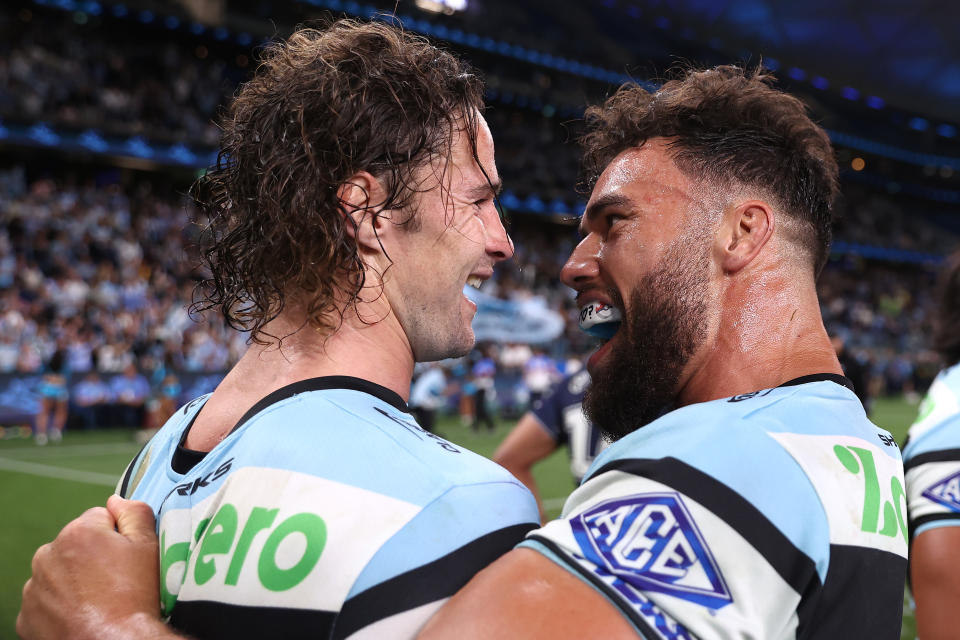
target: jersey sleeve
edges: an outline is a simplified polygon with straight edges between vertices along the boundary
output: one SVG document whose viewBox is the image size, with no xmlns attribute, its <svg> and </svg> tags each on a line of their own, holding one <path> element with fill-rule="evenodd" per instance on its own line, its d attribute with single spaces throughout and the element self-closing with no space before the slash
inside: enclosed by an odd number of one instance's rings
<svg viewBox="0 0 960 640">
<path fill-rule="evenodd" d="M 532 412 L 548 434 L 559 445 L 566 444 L 566 433 L 563 427 L 563 399 L 565 383 L 556 386 L 534 406 Z"/>
<path fill-rule="evenodd" d="M 114 491 L 115 494 L 126 499 L 130 498 L 142 474 L 142 470 L 146 469 L 144 462 L 149 456 L 144 455 L 150 444 L 148 441 L 130 461 L 119 479 Z"/>
<path fill-rule="evenodd" d="M 761 637 L 766 638 L 796 637 L 798 622 L 796 611 L 802 594 L 816 579 L 815 564 L 740 495 L 708 475 L 674 458 L 651 460 L 621 460 L 591 476 L 570 498 L 563 517 L 530 534 L 520 546 L 538 551 L 596 589 L 628 618 L 643 638 Z"/>
<path fill-rule="evenodd" d="M 904 453 L 904 463 L 910 536 L 911 540 L 921 532 L 934 528 L 948 526 L 960 526 L 960 414 L 925 433 L 920 439 L 910 443 Z"/>
<path fill-rule="evenodd" d="M 526 534 L 537 526 L 538 512 L 532 496 L 519 484 L 512 482 L 490 482 L 481 484 L 454 487 L 430 504 L 383 545 L 365 568 L 353 586 L 336 623 L 333 638 L 369 639 L 413 637 L 441 605 L 468 582 L 474 575 L 522 541 Z"/>
</svg>

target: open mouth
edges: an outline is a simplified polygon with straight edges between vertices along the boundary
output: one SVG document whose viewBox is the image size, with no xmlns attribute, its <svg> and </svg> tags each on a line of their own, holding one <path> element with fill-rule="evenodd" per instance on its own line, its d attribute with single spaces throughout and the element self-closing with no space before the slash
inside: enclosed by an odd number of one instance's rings
<svg viewBox="0 0 960 640">
<path fill-rule="evenodd" d="M 481 272 L 477 273 L 473 273 L 468 276 L 466 280 L 465 285 L 462 290 L 462 295 L 464 299 L 476 313 L 477 307 L 477 298 L 483 294 L 479 293 L 484 282 L 490 277 L 490 273 Z"/>
<path fill-rule="evenodd" d="M 602 302 L 595 301 L 581 307 L 579 318 L 579 327 L 583 331 L 606 342 L 612 338 L 621 326 L 622 314 L 618 308 Z"/>
</svg>

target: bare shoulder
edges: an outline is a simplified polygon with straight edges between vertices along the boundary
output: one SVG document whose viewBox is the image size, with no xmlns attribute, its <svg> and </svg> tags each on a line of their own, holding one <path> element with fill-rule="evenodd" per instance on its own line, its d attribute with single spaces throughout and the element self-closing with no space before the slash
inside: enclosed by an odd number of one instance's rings
<svg viewBox="0 0 960 640">
<path fill-rule="evenodd" d="M 960 598 L 960 527 L 948 526 L 926 530 L 917 535 L 911 546 L 910 553 L 911 588 L 916 602 L 916 613 L 918 637 L 922 637 L 926 640 L 945 640 L 956 637 L 956 630 L 960 622 L 960 616 L 956 604 Z"/>
<path fill-rule="evenodd" d="M 910 550 L 912 582 L 925 581 L 950 584 L 960 591 L 960 531 L 960 527 L 948 526 L 930 529 L 922 532 L 913 540 Z"/>
<path fill-rule="evenodd" d="M 538 552 L 528 549 L 515 549 L 502 557 L 477 575 L 462 589 L 432 618 L 419 637 L 426 640 L 455 637 L 459 640 L 500 637 L 545 638 L 555 639 L 593 637 L 618 638 L 637 638 L 636 631 L 615 607 L 594 589 Z"/>
</svg>

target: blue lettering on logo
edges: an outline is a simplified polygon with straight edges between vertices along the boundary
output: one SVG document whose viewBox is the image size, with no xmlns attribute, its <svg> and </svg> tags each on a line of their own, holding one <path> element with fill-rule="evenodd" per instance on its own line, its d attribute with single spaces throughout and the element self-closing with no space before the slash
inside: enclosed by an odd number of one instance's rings
<svg viewBox="0 0 960 640">
<path fill-rule="evenodd" d="M 956 512 L 960 512 L 960 471 L 945 478 L 933 486 L 924 491 L 922 495 L 927 498 L 944 506 Z"/>
<path fill-rule="evenodd" d="M 643 494 L 606 501 L 570 520 L 573 533 L 583 553 L 597 568 L 639 591 L 664 593 L 714 609 L 724 607 L 733 600 L 718 566 L 679 493 L 666 492 Z"/>
</svg>

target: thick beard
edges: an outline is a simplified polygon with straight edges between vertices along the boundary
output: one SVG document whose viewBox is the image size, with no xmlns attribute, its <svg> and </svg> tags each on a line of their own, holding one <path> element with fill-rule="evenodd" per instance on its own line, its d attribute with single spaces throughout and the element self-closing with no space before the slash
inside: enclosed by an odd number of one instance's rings
<svg viewBox="0 0 960 640">
<path fill-rule="evenodd" d="M 644 276 L 641 281 L 631 292 L 628 306 L 619 305 L 625 310 L 623 325 L 615 339 L 623 342 L 611 350 L 602 367 L 592 372 L 592 382 L 585 395 L 583 410 L 609 441 L 616 441 L 654 420 L 674 406 L 681 373 L 690 359 L 706 339 L 708 264 L 706 254 L 697 262 L 677 251 L 669 254 L 658 269 Z"/>
</svg>

